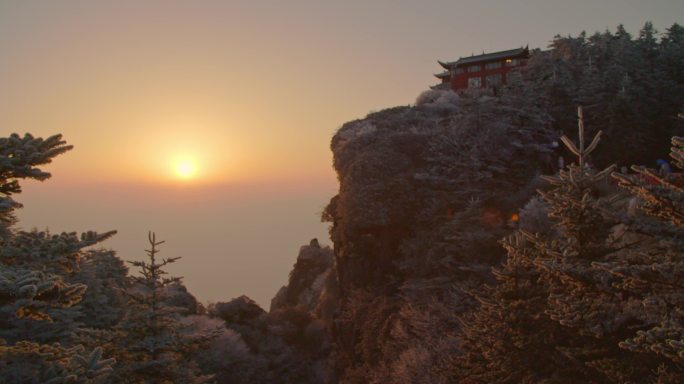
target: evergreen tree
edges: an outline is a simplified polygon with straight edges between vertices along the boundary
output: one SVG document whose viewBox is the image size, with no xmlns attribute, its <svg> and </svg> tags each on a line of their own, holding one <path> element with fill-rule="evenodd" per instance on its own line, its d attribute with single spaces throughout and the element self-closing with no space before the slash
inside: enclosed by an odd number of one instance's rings
<svg viewBox="0 0 684 384">
<path fill-rule="evenodd" d="M 74 233 L 54 235 L 44 232 L 24 232 L 13 229 L 15 221 L 14 210 L 22 206 L 11 197 L 22 191 L 18 179 L 46 180 L 51 175 L 36 167 L 50 162 L 54 157 L 71 149 L 58 134 L 44 140 L 27 134 L 23 137 L 14 134 L 7 138 L 0 138 L 0 381 L 10 383 L 93 383 L 103 381 L 111 370 L 112 360 L 102 360 L 102 350 L 98 348 L 86 353 L 82 345 L 74 345 L 71 338 L 78 325 L 75 320 L 78 316 L 77 304 L 82 299 L 86 286 L 82 284 L 72 284 L 67 281 L 67 276 L 78 269 L 83 248 L 97 243 L 111 236 L 113 232 L 102 234 L 91 232 L 78 236 Z"/>
<path fill-rule="evenodd" d="M 516 234 L 502 241 L 508 255 L 502 266 L 493 270 L 498 284 L 485 287 L 474 294 L 481 306 L 465 320 L 461 335 L 463 355 L 459 362 L 461 370 L 457 375 L 461 383 L 489 383 L 588 382 L 611 383 L 643 382 L 655 378 L 660 361 L 636 350 L 630 351 L 620 347 L 621 342 L 634 333 L 634 329 L 644 325 L 643 312 L 624 284 L 620 284 L 614 272 L 606 270 L 605 266 L 624 258 L 626 245 L 612 213 L 616 206 L 614 193 L 602 182 L 614 166 L 597 173 L 587 165 L 587 158 L 598 145 L 600 133 L 585 147 L 583 119 L 580 108 L 579 145 L 575 145 L 567 136 L 561 137 L 568 149 L 578 157 L 578 164 L 572 164 L 555 176 L 543 177 L 552 184 L 549 190 L 539 192 L 556 227 L 554 231 L 533 234 L 522 229 Z"/>
<path fill-rule="evenodd" d="M 497 284 L 486 286 L 475 294 L 480 304 L 479 308 L 466 319 L 461 331 L 461 347 L 465 354 L 458 360 L 459 370 L 457 376 L 460 383 L 538 383 L 542 382 L 565 383 L 587 382 L 590 378 L 581 365 L 556 349 L 569 331 L 552 320 L 544 313 L 547 309 L 547 287 L 540 278 L 541 274 L 533 263 L 539 254 L 521 232 L 502 239 L 502 243 L 507 252 L 507 259 L 501 266 L 493 269 Z"/>
<path fill-rule="evenodd" d="M 84 254 L 83 248 L 94 245 L 112 236 L 114 232 L 99 234 L 92 232 L 83 233 L 80 237 L 75 233 L 63 233 L 59 235 L 36 231 L 28 232 L 19 231 L 3 241 L 0 247 L 0 259 L 7 267 L 17 271 L 30 272 L 25 279 L 19 279 L 16 283 L 38 284 L 38 291 L 29 290 L 32 296 L 29 304 L 20 300 L 14 303 L 24 307 L 20 310 L 12 306 L 0 308 L 0 322 L 4 325 L 0 330 L 0 337 L 11 343 L 22 340 L 30 340 L 42 343 L 50 343 L 57 342 L 71 346 L 75 334 L 82 325 L 79 319 L 82 315 L 80 304 L 87 289 L 86 285 L 72 281 L 80 266 L 80 261 Z M 44 296 L 54 300 L 51 304 L 43 301 Z M 46 286 L 40 285 L 37 281 L 46 281 Z M 37 318 L 44 320 L 36 322 Z"/>
<path fill-rule="evenodd" d="M 76 319 L 80 326 L 75 335 L 75 340 L 87 347 L 102 347 L 106 356 L 112 356 L 118 353 L 114 341 L 118 335 L 114 330 L 125 314 L 127 305 L 127 299 L 124 292 L 130 285 L 127 268 L 122 260 L 115 255 L 114 251 L 108 250 L 92 250 L 85 253 L 81 259 L 81 268 L 75 275 L 70 277 L 69 282 L 86 285 L 87 289 L 78 307 L 79 311 Z"/>
<path fill-rule="evenodd" d="M 117 328 L 118 333 L 116 341 L 118 349 L 115 377 L 118 383 L 189 383 L 206 383 L 213 378 L 209 375 L 203 375 L 199 370 L 193 356 L 198 350 L 209 343 L 219 333 L 210 331 L 197 334 L 188 334 L 189 327 L 181 321 L 184 308 L 168 306 L 164 302 L 168 295 L 168 288 L 180 282 L 181 277 L 166 277 L 167 273 L 162 268 L 180 259 L 176 257 L 157 260 L 158 248 L 164 241 L 156 241 L 155 233 L 150 232 L 148 238 L 151 248 L 146 252 L 150 261 L 132 261 L 131 264 L 139 269 L 140 275 L 132 277 L 132 286 L 126 293 L 128 300 L 128 313 Z"/>
<path fill-rule="evenodd" d="M 546 314 L 553 320 L 570 330 L 556 348 L 574 360 L 582 362 L 584 371 L 595 381 L 609 383 L 642 382 L 652 374 L 653 362 L 646 356 L 619 348 L 619 342 L 632 333 L 633 326 L 640 324 L 639 313 L 635 300 L 616 284 L 615 276 L 596 266 L 596 263 L 609 262 L 619 258 L 620 254 L 613 231 L 617 222 L 611 213 L 615 208 L 612 193 L 601 190 L 601 185 L 614 166 L 609 167 L 599 172 L 592 170 L 587 163 L 587 158 L 594 150 L 598 144 L 601 132 L 597 134 L 589 145 L 585 146 L 583 117 L 581 107 L 578 111 L 579 121 L 579 146 L 575 145 L 568 137 L 563 136 L 562 141 L 578 158 L 578 164 L 571 164 L 567 170 L 561 170 L 558 175 L 545 177 L 553 187 L 548 191 L 539 191 L 549 207 L 549 216 L 557 222 L 559 236 L 555 238 L 542 238 L 526 234 L 527 239 L 531 241 L 541 254 L 535 261 L 541 279 L 547 287 L 548 294 Z"/>
<path fill-rule="evenodd" d="M 521 92 L 516 89 L 509 89 L 515 96 L 528 99 L 528 103 L 536 104 L 541 100 L 549 101 L 545 108 L 553 118 L 553 129 L 569 134 L 576 128 L 571 112 L 576 104 L 584 105 L 589 117 L 585 122 L 596 132 L 601 129 L 607 139 L 601 152 L 594 155 L 594 162 L 601 166 L 616 162 L 620 164 L 645 164 L 654 163 L 666 149 L 663 144 L 683 125 L 671 117 L 682 107 L 676 102 L 684 97 L 684 69 L 681 64 L 684 59 L 684 28 L 676 24 L 669 28 L 659 42 L 657 32 L 651 23 L 646 23 L 635 39 L 620 25 L 614 33 L 607 31 L 587 37 L 584 32 L 577 36 L 555 37 L 548 52 L 533 52 L 527 66 L 521 69 L 522 78 L 525 88 L 534 92 Z"/>
<path fill-rule="evenodd" d="M 80 270 L 71 280 L 76 283 L 84 284 L 88 287 L 79 305 L 80 313 L 78 320 L 84 327 L 98 329 L 111 329 L 123 318 L 127 302 L 124 292 L 129 287 L 128 270 L 123 261 L 111 250 L 92 250 L 85 253 L 80 263 Z"/>
<path fill-rule="evenodd" d="M 659 382 L 664 383 L 684 382 L 684 282 L 684 259 L 684 181 L 681 176 L 663 175 L 654 170 L 639 166 L 632 166 L 637 175 L 614 174 L 620 185 L 636 197 L 642 212 L 647 216 L 636 216 L 628 225 L 628 230 L 640 235 L 642 245 L 618 262 L 601 264 L 600 267 L 611 272 L 620 278 L 620 285 L 632 295 L 640 300 L 647 326 L 642 328 L 633 336 L 620 343 L 621 347 L 631 351 L 644 352 L 660 359 L 661 366 L 658 371 Z M 684 168 L 684 138 L 673 137 L 671 155 L 674 165 L 681 169 Z"/>
</svg>

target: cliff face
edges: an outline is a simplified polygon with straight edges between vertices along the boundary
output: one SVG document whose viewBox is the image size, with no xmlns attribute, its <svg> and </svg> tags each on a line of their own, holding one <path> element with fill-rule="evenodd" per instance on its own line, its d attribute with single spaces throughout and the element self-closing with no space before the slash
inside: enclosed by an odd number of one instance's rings
<svg viewBox="0 0 684 384">
<path fill-rule="evenodd" d="M 245 295 L 229 301 L 212 305 L 208 310 L 211 315 L 222 320 L 230 331 L 229 340 L 219 340 L 212 353 L 204 357 L 206 366 L 220 373 L 217 382 L 246 383 L 323 383 L 333 382 L 329 358 L 331 347 L 330 331 L 333 313 L 337 306 L 337 282 L 334 266 L 333 250 L 329 247 L 321 247 L 314 238 L 309 244 L 301 247 L 295 264 L 290 274 L 288 285 L 282 287 L 272 301 L 270 309 L 268 313 Z"/>
<path fill-rule="evenodd" d="M 301 247 L 295 264 L 290 274 L 288 285 L 282 287 L 272 300 L 270 311 L 273 312 L 287 308 L 302 307 L 315 314 L 318 318 L 330 320 L 332 313 L 328 306 L 329 300 L 335 298 L 337 289 L 334 268 L 333 250 L 329 247 L 321 247 L 316 239 L 312 239 L 310 244 Z"/>
<path fill-rule="evenodd" d="M 430 92 L 421 96 L 417 107 L 399 107 L 371 114 L 364 119 L 347 123 L 333 137 L 331 147 L 340 184 L 339 194 L 332 199 L 323 216 L 330 221 L 340 299 L 332 330 L 335 352 L 333 357 L 340 382 L 437 382 L 448 375 L 449 359 L 457 350 L 454 335 L 458 328 L 458 314 L 467 311 L 473 304 L 467 293 L 489 278 L 489 269 L 504 253 L 497 241 L 510 230 L 509 218 L 534 192 L 534 181 L 541 168 L 550 166 L 552 137 L 544 114 L 532 106 L 516 105 L 514 100 L 479 95 L 459 98 L 453 93 Z"/>
</svg>

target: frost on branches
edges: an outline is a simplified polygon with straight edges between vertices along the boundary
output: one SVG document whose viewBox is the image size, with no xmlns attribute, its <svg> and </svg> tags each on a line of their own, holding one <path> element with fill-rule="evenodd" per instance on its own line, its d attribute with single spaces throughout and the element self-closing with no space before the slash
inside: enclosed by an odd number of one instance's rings
<svg viewBox="0 0 684 384">
<path fill-rule="evenodd" d="M 176 286 L 182 279 L 178 277 L 168 277 L 164 267 L 178 260 L 178 257 L 158 259 L 159 246 L 164 241 L 157 241 L 154 233 L 149 233 L 150 250 L 145 250 L 150 261 L 132 261 L 131 264 L 139 269 L 139 275 L 132 277 L 133 286 L 126 293 L 129 308 L 127 315 L 117 327 L 117 368 L 115 374 L 117 383 L 206 383 L 212 379 L 212 375 L 203 375 L 195 361 L 195 356 L 200 349 L 207 347 L 209 343 L 221 333 L 221 329 L 211 329 L 200 332 L 192 332 L 187 323 L 182 322 L 182 316 L 186 309 L 181 307 L 176 307 L 166 304 L 170 288 Z"/>
<path fill-rule="evenodd" d="M 9 137 L 0 139 L 0 356 L 0 381 L 10 383 L 94 383 L 105 379 L 111 371 L 112 360 L 102 359 L 102 350 L 98 348 L 88 351 L 71 339 L 78 327 L 74 320 L 78 315 L 78 309 L 74 306 L 80 302 L 86 289 L 85 285 L 68 283 L 68 275 L 78 269 L 78 262 L 83 248 L 101 242 L 115 233 L 98 234 L 90 231 L 79 236 L 74 233 L 55 235 L 39 231 L 26 232 L 15 230 L 14 210 L 22 206 L 11 197 L 21 192 L 20 179 L 46 180 L 51 175 L 37 167 L 49 163 L 53 158 L 71 149 L 58 134 L 43 140 L 27 134 L 23 137 L 14 134 Z"/>
</svg>

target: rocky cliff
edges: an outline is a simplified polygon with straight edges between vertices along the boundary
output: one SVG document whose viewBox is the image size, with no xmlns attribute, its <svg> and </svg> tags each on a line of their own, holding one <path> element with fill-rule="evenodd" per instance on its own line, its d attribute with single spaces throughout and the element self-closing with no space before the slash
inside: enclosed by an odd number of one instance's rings
<svg viewBox="0 0 684 384">
<path fill-rule="evenodd" d="M 301 247 L 287 285 L 282 287 L 272 300 L 270 311 L 266 311 L 248 297 L 244 296 L 210 306 L 209 313 L 212 317 L 221 319 L 230 332 L 227 336 L 219 340 L 204 358 L 205 364 L 211 371 L 218 372 L 217 382 L 236 383 L 328 383 L 334 381 L 330 357 L 332 317 L 337 307 L 337 281 L 334 265 L 333 250 L 329 247 L 321 247 L 314 238 L 309 244 Z"/>
<path fill-rule="evenodd" d="M 332 139 L 334 166 L 341 184 L 338 195 L 333 197 L 324 214 L 324 219 L 330 220 L 340 298 L 332 329 L 335 350 L 333 357 L 339 381 L 352 383 L 383 382 L 403 383 L 438 382 L 449 368 L 449 358 L 458 351 L 454 336 L 458 328 L 459 316 L 474 305 L 468 293 L 490 278 L 489 269 L 505 254 L 497 241 L 515 224 L 513 215 L 534 194 L 536 177 L 551 161 L 553 135 L 544 114 L 533 105 L 517 105 L 515 100 L 478 94 L 459 97 L 450 92 L 431 91 L 422 95 L 415 107 L 399 107 L 371 114 L 365 118 L 345 124 Z"/>
</svg>

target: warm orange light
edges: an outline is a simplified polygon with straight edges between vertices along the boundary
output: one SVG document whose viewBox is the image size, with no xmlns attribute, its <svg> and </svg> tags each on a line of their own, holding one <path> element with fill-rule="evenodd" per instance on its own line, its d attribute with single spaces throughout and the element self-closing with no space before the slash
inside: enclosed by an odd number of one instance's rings
<svg viewBox="0 0 684 384">
<path fill-rule="evenodd" d="M 182 158 L 177 161 L 174 168 L 175 173 L 178 178 L 185 180 L 191 179 L 195 177 L 197 172 L 197 165 L 193 159 L 186 158 Z"/>
</svg>

